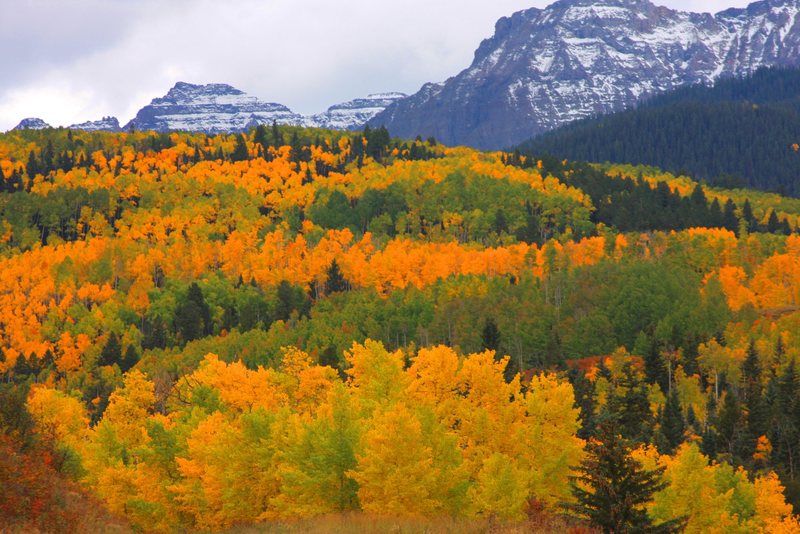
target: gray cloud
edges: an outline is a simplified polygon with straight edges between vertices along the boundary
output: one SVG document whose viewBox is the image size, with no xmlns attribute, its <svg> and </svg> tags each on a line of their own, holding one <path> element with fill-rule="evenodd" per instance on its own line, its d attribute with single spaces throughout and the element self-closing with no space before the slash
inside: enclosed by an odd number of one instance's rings
<svg viewBox="0 0 800 534">
<path fill-rule="evenodd" d="M 162 95 L 178 80 L 198 83 L 227 82 L 265 100 L 283 103 L 301 113 L 319 112 L 332 104 L 372 92 L 395 90 L 414 92 L 426 81 L 441 81 L 467 67 L 480 40 L 491 35 L 497 18 L 530 7 L 545 7 L 547 0 L 462 0 L 457 3 L 441 0 L 408 0 L 390 5 L 372 0 L 349 0 L 343 3 L 326 0 L 82 0 L 0 0 L 0 51 L 0 130 L 11 128 L 24 116 L 38 116 L 57 126 L 115 114 L 124 123 L 153 98 Z M 663 0 L 670 7 L 694 11 L 718 11 L 732 5 L 746 5 L 741 0 L 702 2 Z"/>
</svg>

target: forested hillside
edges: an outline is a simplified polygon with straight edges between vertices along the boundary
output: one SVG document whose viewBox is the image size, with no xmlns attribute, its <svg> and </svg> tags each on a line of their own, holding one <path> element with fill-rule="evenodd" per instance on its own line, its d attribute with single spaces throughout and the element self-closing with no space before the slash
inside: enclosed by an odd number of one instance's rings
<svg viewBox="0 0 800 534">
<path fill-rule="evenodd" d="M 580 508 L 580 489 L 570 477 L 609 447 L 605 432 L 613 424 L 617 448 L 654 478 L 638 520 L 700 532 L 799 532 L 792 505 L 800 505 L 800 380 L 796 363 L 800 352 L 800 201 L 762 193 L 712 188 L 650 168 L 591 165 L 442 146 L 434 140 L 396 141 L 383 129 L 349 133 L 287 127 L 259 128 L 242 135 L 21 131 L 0 135 L 0 432 L 0 458 L 16 489 L 0 493 L 0 510 L 22 531 L 50 523 L 43 511 L 58 511 L 61 531 L 75 531 L 80 510 L 99 498 L 110 514 L 143 531 L 220 530 L 236 525 L 352 511 L 390 517 L 459 517 L 503 521 L 578 513 L 566 522 L 593 522 Z M 43 492 L 52 478 L 91 495 L 74 502 Z"/>
<path fill-rule="evenodd" d="M 794 196 L 800 195 L 800 73 L 795 69 L 764 69 L 744 79 L 721 79 L 713 87 L 699 86 L 683 88 L 645 102 L 637 108 L 574 123 L 528 141 L 521 146 L 522 152 L 532 154 L 550 154 L 558 157 L 590 161 L 646 164 L 693 176 L 724 187 L 745 187 L 778 192 Z"/>
</svg>

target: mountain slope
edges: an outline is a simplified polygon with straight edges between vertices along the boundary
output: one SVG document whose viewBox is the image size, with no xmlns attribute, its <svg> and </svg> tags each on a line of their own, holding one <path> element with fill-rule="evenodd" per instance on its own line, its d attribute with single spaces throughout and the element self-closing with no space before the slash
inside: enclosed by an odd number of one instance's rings
<svg viewBox="0 0 800 534">
<path fill-rule="evenodd" d="M 386 125 L 394 134 L 406 137 L 433 135 L 447 144 L 465 144 L 482 148 L 507 147 L 577 119 L 623 109 L 645 97 L 694 83 L 712 81 L 722 76 L 748 74 L 765 65 L 797 65 L 800 59 L 800 0 L 764 0 L 743 9 L 730 9 L 714 15 L 681 12 L 658 6 L 646 0 L 561 0 L 544 9 L 529 9 L 499 20 L 493 37 L 482 42 L 470 67 L 442 84 L 426 84 L 418 93 L 387 108 L 370 122 L 374 125 Z"/>
<path fill-rule="evenodd" d="M 562 158 L 654 165 L 675 172 L 687 172 L 697 178 L 724 185 L 746 186 L 764 190 L 773 190 L 796 196 L 800 194 L 800 154 L 794 145 L 800 142 L 800 70 L 763 69 L 749 78 L 721 80 L 713 87 L 698 86 L 683 89 L 647 101 L 637 108 L 571 124 L 533 139 L 519 147 L 524 153 L 549 154 Z"/>
</svg>

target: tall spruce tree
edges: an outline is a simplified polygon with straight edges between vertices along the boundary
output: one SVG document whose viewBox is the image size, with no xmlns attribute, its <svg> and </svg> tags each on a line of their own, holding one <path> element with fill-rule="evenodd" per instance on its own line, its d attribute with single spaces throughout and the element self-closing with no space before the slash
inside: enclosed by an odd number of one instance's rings
<svg viewBox="0 0 800 534">
<path fill-rule="evenodd" d="M 734 202 L 729 198 L 726 202 L 724 206 L 723 215 L 723 226 L 724 228 L 733 232 L 736 232 L 738 228 L 738 221 L 736 215 L 736 206 Z"/>
<path fill-rule="evenodd" d="M 122 359 L 122 349 L 117 334 L 111 332 L 101 352 L 98 365 L 103 366 L 110 366 L 114 364 L 120 364 Z"/>
<path fill-rule="evenodd" d="M 493 350 L 497 351 L 499 347 L 501 339 L 501 333 L 496 323 L 493 318 L 487 317 L 482 330 L 482 340 L 484 348 L 488 350 Z"/>
<path fill-rule="evenodd" d="M 236 162 L 245 161 L 249 159 L 249 152 L 244 134 L 239 134 L 236 138 L 236 145 L 233 152 L 231 154 L 231 161 Z"/>
<path fill-rule="evenodd" d="M 325 294 L 329 294 L 346 291 L 348 288 L 348 283 L 342 273 L 337 261 L 334 259 L 328 269 L 326 274 L 325 289 Z"/>
<path fill-rule="evenodd" d="M 122 373 L 125 373 L 131 369 L 139 360 L 139 355 L 136 349 L 133 345 L 128 345 L 128 346 L 119 364 L 120 369 Z"/>
<path fill-rule="evenodd" d="M 742 218 L 745 222 L 747 226 L 747 231 L 754 231 L 756 228 L 756 222 L 749 199 L 745 199 L 742 209 Z"/>
<path fill-rule="evenodd" d="M 682 517 L 655 526 L 644 507 L 653 500 L 653 494 L 667 486 L 661 479 L 665 466 L 649 472 L 631 455 L 631 444 L 620 435 L 613 420 L 606 420 L 599 425 L 596 439 L 590 440 L 586 447 L 586 456 L 575 470 L 578 474 L 571 478 L 571 490 L 576 502 L 563 505 L 567 510 L 576 515 L 587 519 L 592 526 L 607 534 L 636 533 L 665 533 L 681 532 L 685 521 Z"/>
<path fill-rule="evenodd" d="M 201 288 L 196 283 L 192 283 L 189 288 L 186 296 L 179 304 L 175 312 L 175 323 L 176 329 L 182 336 L 184 341 L 191 341 L 210 334 L 212 325 L 210 309 L 204 298 Z"/>
<path fill-rule="evenodd" d="M 725 395 L 723 403 L 718 417 L 717 430 L 719 440 L 717 443 L 718 450 L 732 454 L 737 448 L 741 433 L 741 425 L 743 418 L 741 404 L 733 391 L 728 390 Z"/>
<path fill-rule="evenodd" d="M 800 429 L 798 425 L 800 421 L 800 390 L 795 362 L 793 358 L 780 377 L 776 379 L 777 383 L 775 400 L 772 406 L 772 417 L 768 436 L 773 446 L 773 460 L 790 481 L 794 481 L 800 468 Z"/>
<path fill-rule="evenodd" d="M 650 408 L 647 385 L 641 378 L 638 371 L 631 362 L 626 362 L 623 366 L 620 375 L 609 394 L 607 402 L 603 409 L 603 415 L 614 419 L 618 425 L 619 432 L 627 439 L 637 442 L 644 443 L 651 437 L 654 421 Z"/>
<path fill-rule="evenodd" d="M 667 450 L 661 452 L 663 452 L 671 454 L 683 440 L 686 427 L 676 389 L 672 389 L 674 390 L 667 396 L 667 400 L 661 413 L 661 433 L 663 436 Z"/>
</svg>

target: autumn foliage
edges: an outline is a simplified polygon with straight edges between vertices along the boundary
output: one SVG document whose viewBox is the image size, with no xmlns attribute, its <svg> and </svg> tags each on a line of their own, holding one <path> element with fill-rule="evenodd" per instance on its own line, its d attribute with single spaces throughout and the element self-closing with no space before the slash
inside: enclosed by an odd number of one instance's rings
<svg viewBox="0 0 800 534">
<path fill-rule="evenodd" d="M 708 190 L 686 179 L 619 166 L 601 169 L 438 145 L 432 142 L 391 140 L 379 130 L 356 133 L 261 127 L 242 136 L 139 132 L 99 134 L 61 130 L 12 132 L 0 138 L 0 378 L 10 388 L 25 388 L 24 399 L 2 421 L 30 417 L 39 447 L 29 448 L 6 422 L 0 430 L 0 474 L 4 489 L 0 515 L 24 527 L 70 529 L 75 509 L 59 505 L 86 490 L 141 531 L 222 530 L 235 525 L 355 512 L 405 518 L 460 517 L 517 522 L 530 514 L 559 515 L 571 497 L 569 478 L 602 417 L 617 417 L 641 464 L 663 470 L 664 487 L 646 509 L 655 524 L 686 516 L 688 530 L 798 532 L 791 504 L 800 502 L 797 358 L 800 352 L 800 240 L 795 233 L 800 207 L 790 199 L 754 194 L 751 205 L 740 191 Z M 736 201 L 735 228 L 699 225 L 624 232 L 600 219 L 592 194 L 576 186 L 597 173 L 610 183 L 631 180 L 680 204 Z M 602 209 L 629 209 L 625 192 L 605 198 Z"/>
</svg>

